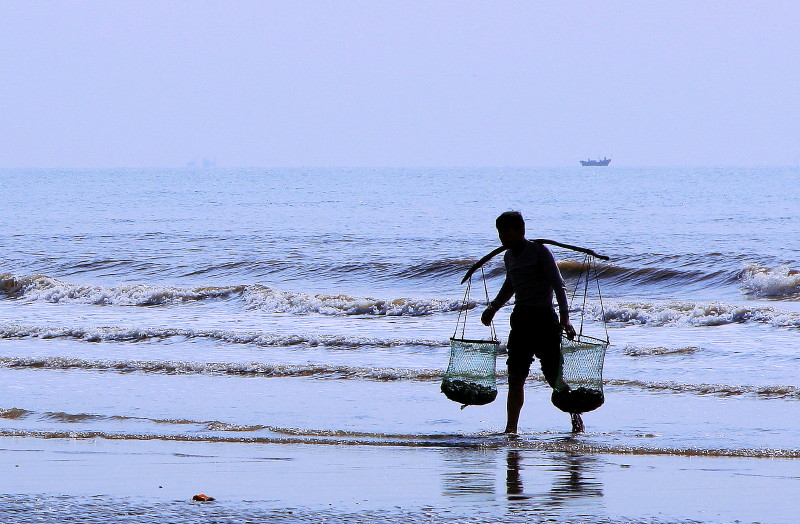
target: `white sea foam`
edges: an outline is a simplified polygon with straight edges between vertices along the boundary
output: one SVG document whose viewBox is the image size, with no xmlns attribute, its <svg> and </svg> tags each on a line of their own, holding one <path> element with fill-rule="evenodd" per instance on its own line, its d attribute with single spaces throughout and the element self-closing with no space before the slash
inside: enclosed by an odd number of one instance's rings
<svg viewBox="0 0 800 524">
<path fill-rule="evenodd" d="M 169 329 L 141 328 L 93 327 L 33 326 L 14 324 L 0 324 L 0 339 L 23 338 L 27 337 L 44 339 L 59 338 L 69 338 L 92 342 L 115 342 L 142 341 L 152 339 L 163 339 L 172 337 L 205 338 L 235 344 L 247 344 L 264 347 L 282 347 L 302 345 L 349 349 L 357 349 L 363 347 L 399 347 L 408 346 L 443 347 L 447 344 L 443 341 L 419 339 L 386 339 L 354 336 L 285 334 L 262 332 L 243 332 L 220 330 Z"/>
<path fill-rule="evenodd" d="M 307 294 L 281 290 L 261 285 L 253 285 L 246 288 L 241 296 L 248 308 L 274 312 L 301 314 L 314 313 L 328 315 L 376 315 L 399 316 L 417 316 L 458 310 L 461 306 L 461 300 L 446 300 L 405 298 L 393 299 L 359 298 L 346 295 Z M 475 307 L 476 303 L 472 300 L 467 307 Z"/>
<path fill-rule="evenodd" d="M 642 347 L 628 344 L 623 349 L 623 354 L 634 357 L 662 356 L 685 355 L 695 354 L 700 348 L 694 346 L 670 347 L 659 346 L 657 347 Z"/>
<path fill-rule="evenodd" d="M 1 274 L 0 279 L 0 291 L 11 297 L 55 303 L 64 302 L 73 302 L 100 305 L 133 306 L 147 306 L 203 300 L 213 298 L 225 298 L 241 294 L 243 286 L 181 288 L 169 286 L 158 286 L 143 284 L 135 284 L 110 287 L 87 284 L 76 284 L 41 275 L 23 275 Z"/>
<path fill-rule="evenodd" d="M 778 298 L 783 297 L 789 297 L 795 295 L 800 295 L 800 271 L 791 269 L 787 264 L 773 269 L 768 269 L 750 265 L 742 273 L 741 279 L 744 290 L 757 296 Z"/>
<path fill-rule="evenodd" d="M 93 360 L 65 357 L 0 357 L 0 367 L 17 368 L 52 369 L 66 370 L 71 369 L 101 371 L 158 373 L 181 375 L 206 374 L 216 374 L 271 377 L 307 377 L 331 379 L 358 379 L 384 381 L 407 380 L 426 381 L 440 379 L 442 375 L 441 370 L 429 369 L 384 368 L 318 364 L 291 365 L 256 362 L 213 362 L 121 360 L 98 359 Z"/>
<path fill-rule="evenodd" d="M 632 324 L 645 324 L 655 326 L 682 325 L 697 326 L 714 326 L 737 323 L 758 323 L 771 325 L 775 327 L 800 327 L 800 314 L 769 307 L 724 304 L 720 302 L 700 303 L 686 302 L 653 303 L 649 302 L 622 302 L 618 303 L 605 304 L 605 321 Z M 590 314 L 599 320 L 600 316 L 600 306 L 595 304 L 587 309 Z"/>
<path fill-rule="evenodd" d="M 245 308 L 273 312 L 298 314 L 420 316 L 434 313 L 454 311 L 462 307 L 461 300 L 446 300 L 419 298 L 397 298 L 393 299 L 357 297 L 347 295 L 309 294 L 278 289 L 260 284 L 216 287 L 205 286 L 186 288 L 137 284 L 108 287 L 88 284 L 76 284 L 46 276 L 1 274 L 0 279 L 0 292 L 10 297 L 28 300 L 56 303 L 68 302 L 112 306 L 149 306 L 175 304 L 213 299 L 241 298 Z M 466 306 L 473 309 L 477 303 L 471 300 Z"/>
</svg>

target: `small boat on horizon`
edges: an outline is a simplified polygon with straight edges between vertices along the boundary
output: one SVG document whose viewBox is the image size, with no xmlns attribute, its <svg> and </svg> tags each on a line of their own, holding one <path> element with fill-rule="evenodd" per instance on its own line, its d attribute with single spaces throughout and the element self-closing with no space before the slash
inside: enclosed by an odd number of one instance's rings
<svg viewBox="0 0 800 524">
<path fill-rule="evenodd" d="M 605 157 L 601 160 L 593 160 L 589 159 L 585 161 L 580 161 L 581 165 L 585 167 L 590 166 L 608 166 L 611 160 L 610 158 L 605 158 Z"/>
</svg>

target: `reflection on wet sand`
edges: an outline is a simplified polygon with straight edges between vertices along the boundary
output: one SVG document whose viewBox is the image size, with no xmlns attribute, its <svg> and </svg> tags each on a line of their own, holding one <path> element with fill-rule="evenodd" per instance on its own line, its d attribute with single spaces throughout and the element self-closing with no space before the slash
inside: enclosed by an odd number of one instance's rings
<svg viewBox="0 0 800 524">
<path fill-rule="evenodd" d="M 558 505 L 569 499 L 599 497 L 603 497 L 602 483 L 590 475 L 598 469 L 595 457 L 574 453 L 566 453 L 558 466 L 558 474 L 555 478 L 550 493 L 550 504 Z"/>
<path fill-rule="evenodd" d="M 506 460 L 507 467 L 506 470 L 506 485 L 508 500 L 524 500 L 530 498 L 529 496 L 524 494 L 524 487 L 520 472 L 522 468 L 520 458 L 520 452 L 517 450 L 508 450 Z"/>
<path fill-rule="evenodd" d="M 602 483 L 590 475 L 596 468 L 596 459 L 590 456 L 572 453 L 543 456 L 534 454 L 523 457 L 522 452 L 516 449 L 509 449 L 506 453 L 506 488 L 509 513 L 521 515 L 531 514 L 553 516 L 554 512 L 568 505 L 575 511 L 575 505 L 596 505 L 590 501 L 592 497 L 603 497 Z M 536 469 L 540 474 L 536 476 L 522 474 L 527 464 L 530 469 Z M 533 484 L 526 492 L 524 477 Z M 597 514 L 597 508 L 586 509 L 587 514 Z M 536 483 L 536 477 L 542 479 L 541 483 Z M 545 489 L 549 483 L 550 489 Z"/>
<path fill-rule="evenodd" d="M 532 494 L 526 493 L 521 472 L 524 468 L 524 462 L 520 450 L 510 448 L 507 452 L 506 461 L 506 479 L 507 497 L 509 501 L 527 500 L 535 497 L 542 505 L 551 506 L 558 506 L 570 499 L 580 499 L 590 497 L 599 497 L 603 496 L 602 483 L 590 475 L 596 468 L 596 461 L 593 457 L 576 453 L 567 453 L 552 456 L 553 461 L 545 470 L 556 474 L 552 478 L 552 485 L 549 492 Z"/>
<path fill-rule="evenodd" d="M 445 467 L 443 473 L 443 495 L 447 497 L 468 497 L 484 501 L 490 501 L 495 499 L 496 491 L 496 474 L 498 459 L 497 451 L 487 451 L 464 448 L 453 448 L 445 451 Z"/>
<path fill-rule="evenodd" d="M 597 477 L 601 466 L 596 457 L 574 452 L 545 454 L 517 449 L 495 450 L 482 450 L 455 448 L 444 451 L 445 463 L 443 470 L 443 493 L 445 497 L 471 498 L 477 501 L 497 501 L 498 487 L 502 485 L 504 469 L 506 498 L 512 511 L 523 510 L 550 509 L 562 506 L 572 501 L 589 502 L 594 498 L 603 497 L 603 484 Z M 503 468 L 503 454 L 505 459 L 505 468 Z"/>
</svg>

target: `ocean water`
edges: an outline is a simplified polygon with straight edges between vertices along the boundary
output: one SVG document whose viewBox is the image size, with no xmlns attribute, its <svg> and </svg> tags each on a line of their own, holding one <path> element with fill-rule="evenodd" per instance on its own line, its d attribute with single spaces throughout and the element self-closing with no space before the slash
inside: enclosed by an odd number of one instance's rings
<svg viewBox="0 0 800 524">
<path fill-rule="evenodd" d="M 723 457 L 771 461 L 800 459 L 800 234 L 800 170 L 792 168 L 607 168 L 543 169 L 228 169 L 0 170 L 4 194 L 0 222 L 0 439 L 80 438 L 117 441 L 202 442 L 224 445 L 346 446 L 492 450 L 612 456 Z M 586 334 L 610 336 L 605 368 L 606 405 L 584 417 L 588 432 L 570 438 L 568 416 L 553 408 L 540 374 L 531 375 L 518 440 L 503 438 L 505 382 L 504 357 L 497 359 L 501 394 L 492 405 L 463 409 L 440 394 L 439 386 L 465 290 L 459 281 L 471 264 L 498 245 L 493 218 L 511 208 L 524 213 L 529 238 L 546 238 L 591 248 L 611 258 L 597 267 L 603 303 L 595 296 L 572 312 L 573 323 L 583 320 Z M 475 277 L 469 299 L 468 331 L 479 337 L 489 333 L 477 320 L 485 300 L 482 279 Z M 552 248 L 568 284 L 575 283 L 582 259 L 576 252 Z M 485 266 L 487 290 L 493 297 L 503 280 L 501 256 Z M 508 333 L 508 305 L 494 323 L 502 342 Z M 20 497 L 19 510 L 32 501 Z M 790 477 L 796 490 L 800 474 Z"/>
</svg>

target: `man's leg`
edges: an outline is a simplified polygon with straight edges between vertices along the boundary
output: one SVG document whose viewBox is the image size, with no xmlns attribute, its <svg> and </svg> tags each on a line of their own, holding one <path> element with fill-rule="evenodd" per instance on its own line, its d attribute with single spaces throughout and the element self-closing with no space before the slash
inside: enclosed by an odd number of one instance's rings
<svg viewBox="0 0 800 524">
<path fill-rule="evenodd" d="M 522 375 L 509 375 L 509 389 L 507 401 L 507 424 L 504 432 L 516 434 L 518 429 L 518 422 L 521 410 L 524 403 L 524 387 L 526 376 Z"/>
<path fill-rule="evenodd" d="M 585 428 L 580 414 L 576 413 L 571 413 L 572 431 L 574 433 L 580 433 L 584 432 Z"/>
<path fill-rule="evenodd" d="M 550 386 L 555 389 L 559 373 L 561 354 L 561 325 L 555 324 L 553 329 L 546 329 L 541 339 L 542 344 L 535 352 L 536 357 L 539 359 L 543 375 Z M 576 413 L 570 413 L 572 429 L 572 433 L 579 433 L 584 432 L 585 428 L 580 414 Z"/>
</svg>

